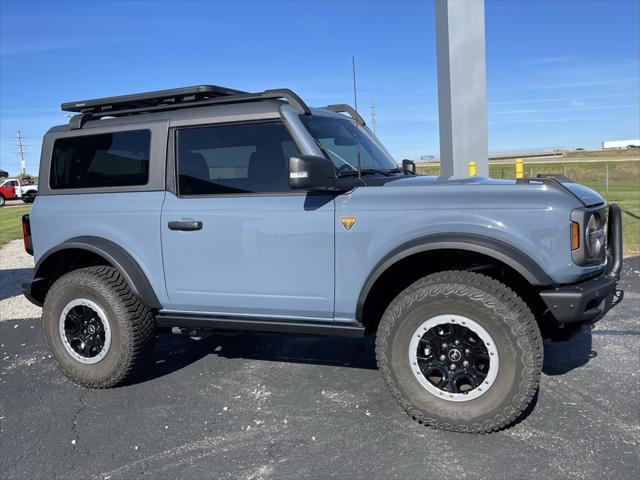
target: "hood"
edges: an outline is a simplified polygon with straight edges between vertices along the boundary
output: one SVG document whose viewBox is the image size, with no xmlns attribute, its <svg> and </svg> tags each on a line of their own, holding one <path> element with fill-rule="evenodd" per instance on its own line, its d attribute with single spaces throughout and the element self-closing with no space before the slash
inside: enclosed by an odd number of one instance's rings
<svg viewBox="0 0 640 480">
<path fill-rule="evenodd" d="M 496 179 L 484 177 L 449 178 L 449 179 L 433 176 L 426 176 L 418 175 L 416 176 L 403 176 L 396 179 L 385 184 L 385 186 L 393 187 L 408 186 L 426 186 L 430 185 L 435 186 L 458 185 L 507 185 L 512 186 L 517 184 L 525 188 L 546 188 L 553 186 L 560 189 L 579 200 L 586 206 L 592 206 L 604 203 L 604 199 L 595 191 L 581 184 L 569 182 L 561 182 L 560 185 L 547 179 L 531 179 L 525 182 L 519 183 L 514 179 Z"/>
</svg>

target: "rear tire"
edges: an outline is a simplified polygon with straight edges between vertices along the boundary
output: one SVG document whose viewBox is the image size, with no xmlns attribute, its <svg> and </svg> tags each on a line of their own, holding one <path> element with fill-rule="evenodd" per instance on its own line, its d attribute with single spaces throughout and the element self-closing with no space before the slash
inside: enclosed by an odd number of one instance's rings
<svg viewBox="0 0 640 480">
<path fill-rule="evenodd" d="M 76 383 L 89 388 L 109 388 L 125 383 L 142 370 L 152 353 L 154 341 L 154 313 L 132 291 L 120 273 L 112 267 L 98 266 L 76 270 L 66 274 L 56 281 L 47 294 L 43 308 L 43 327 L 46 341 L 54 359 L 66 376 Z"/>
<path fill-rule="evenodd" d="M 529 405 L 537 391 L 543 360 L 543 343 L 535 319 L 524 301 L 505 285 L 496 280 L 481 274 L 462 271 L 449 271 L 429 275 L 416 282 L 399 294 L 387 308 L 379 325 L 376 342 L 376 354 L 379 367 L 387 384 L 399 403 L 414 420 L 434 428 L 463 432 L 485 433 L 501 429 L 515 421 Z M 480 360 L 474 360 L 474 352 L 478 353 Z"/>
<path fill-rule="evenodd" d="M 0 207 L 3 207 L 4 206 L 6 202 L 5 198 L 1 195 L 0 196 Z"/>
</svg>

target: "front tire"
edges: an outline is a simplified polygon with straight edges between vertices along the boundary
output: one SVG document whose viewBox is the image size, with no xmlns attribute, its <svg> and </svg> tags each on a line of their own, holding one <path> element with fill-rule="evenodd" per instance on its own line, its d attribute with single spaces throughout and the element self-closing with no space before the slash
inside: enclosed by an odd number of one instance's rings
<svg viewBox="0 0 640 480">
<path fill-rule="evenodd" d="M 388 386 L 400 404 L 413 419 L 435 428 L 454 431 L 482 433 L 498 430 L 514 422 L 531 402 L 537 390 L 542 367 L 543 355 L 542 339 L 534 317 L 524 301 L 510 289 L 495 279 L 474 272 L 450 271 L 427 275 L 403 291 L 392 301 L 381 319 L 376 340 L 376 354 L 379 367 Z"/>
<path fill-rule="evenodd" d="M 66 376 L 76 383 L 91 388 L 107 388 L 122 384 L 141 371 L 152 351 L 154 340 L 154 314 L 132 291 L 120 273 L 112 267 L 98 266 L 76 270 L 64 275 L 53 284 L 46 296 L 43 308 L 43 327 L 46 341 L 54 359 Z"/>
<path fill-rule="evenodd" d="M 4 197 L 5 196 L 0 195 L 0 207 L 3 207 L 5 205 L 6 201 Z"/>
</svg>

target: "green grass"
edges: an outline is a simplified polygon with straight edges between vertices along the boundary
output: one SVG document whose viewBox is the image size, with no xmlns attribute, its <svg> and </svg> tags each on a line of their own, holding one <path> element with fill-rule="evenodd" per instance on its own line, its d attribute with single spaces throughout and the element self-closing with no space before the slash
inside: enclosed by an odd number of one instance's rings
<svg viewBox="0 0 640 480">
<path fill-rule="evenodd" d="M 562 173 L 572 180 L 585 185 L 597 191 L 610 203 L 618 203 L 623 211 L 623 240 L 625 256 L 636 255 L 640 254 L 640 161 L 636 160 L 610 162 L 581 162 L 571 161 L 567 162 L 539 163 L 524 164 L 525 176 L 534 176 L 540 173 Z M 496 164 L 489 164 L 490 177 L 497 178 L 515 178 L 515 164 L 502 165 Z M 439 175 L 439 165 L 418 166 L 418 173 L 430 175 Z M 609 180 L 608 191 L 606 187 L 606 171 L 607 165 L 609 170 Z"/>
<path fill-rule="evenodd" d="M 0 208 L 0 246 L 5 244 L 13 240 L 22 238 L 22 230 L 21 217 L 30 211 L 31 206 L 27 205 L 26 206 L 12 207 L 7 207 L 7 206 Z"/>
<path fill-rule="evenodd" d="M 640 149 L 615 149 L 613 150 L 607 150 L 585 151 L 576 151 L 566 152 L 563 156 L 566 158 L 583 158 L 594 157 L 598 158 L 609 157 L 632 157 L 636 158 L 640 156 Z"/>
</svg>

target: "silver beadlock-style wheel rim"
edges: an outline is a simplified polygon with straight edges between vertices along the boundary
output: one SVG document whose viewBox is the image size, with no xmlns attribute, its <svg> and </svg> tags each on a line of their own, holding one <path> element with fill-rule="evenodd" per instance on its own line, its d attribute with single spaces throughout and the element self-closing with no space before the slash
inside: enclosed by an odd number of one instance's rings
<svg viewBox="0 0 640 480">
<path fill-rule="evenodd" d="M 486 393 L 495 382 L 499 369 L 499 357 L 497 348 L 493 339 L 486 329 L 472 319 L 459 315 L 450 314 L 435 316 L 423 322 L 413 333 L 409 348 L 408 357 L 411 370 L 418 381 L 428 392 L 442 399 L 455 402 L 468 401 L 479 397 Z"/>
<path fill-rule="evenodd" d="M 100 362 L 108 353 L 111 343 L 111 329 L 104 310 L 94 302 L 87 299 L 81 298 L 72 300 L 63 309 L 59 319 L 59 334 L 66 351 L 76 360 L 85 364 L 94 364 Z"/>
</svg>

